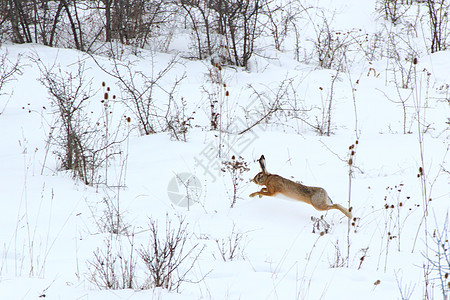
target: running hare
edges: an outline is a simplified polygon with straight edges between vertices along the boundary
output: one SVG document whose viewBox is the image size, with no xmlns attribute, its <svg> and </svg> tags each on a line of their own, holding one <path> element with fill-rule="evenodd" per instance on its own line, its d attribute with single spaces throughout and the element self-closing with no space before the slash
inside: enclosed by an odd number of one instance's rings
<svg viewBox="0 0 450 300">
<path fill-rule="evenodd" d="M 352 219 L 352 213 L 341 205 L 339 204 L 333 204 L 327 193 L 323 188 L 317 187 L 311 187 L 300 184 L 284 178 L 278 175 L 268 173 L 266 169 L 264 156 L 262 155 L 259 161 L 262 171 L 253 178 L 253 182 L 257 184 L 267 186 L 258 191 L 249 195 L 250 197 L 259 196 L 259 197 L 266 196 L 274 196 L 280 193 L 286 196 L 312 205 L 316 209 L 320 211 L 336 209 L 345 214 L 348 218 Z"/>
</svg>

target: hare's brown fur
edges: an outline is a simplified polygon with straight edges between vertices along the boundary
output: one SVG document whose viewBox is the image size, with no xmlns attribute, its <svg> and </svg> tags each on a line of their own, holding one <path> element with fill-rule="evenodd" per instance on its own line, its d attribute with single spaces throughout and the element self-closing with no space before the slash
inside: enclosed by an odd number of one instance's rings
<svg viewBox="0 0 450 300">
<path fill-rule="evenodd" d="M 333 204 L 327 193 L 323 188 L 306 186 L 274 174 L 269 174 L 266 170 L 264 156 L 261 156 L 259 161 L 263 172 L 258 173 L 253 179 L 254 183 L 265 186 L 260 191 L 250 194 L 250 197 L 259 196 L 259 197 L 266 196 L 274 196 L 278 194 L 283 194 L 283 195 L 312 205 L 316 210 L 323 211 L 332 209 L 336 209 L 344 213 L 348 218 L 352 219 L 352 214 L 349 210 L 338 204 Z"/>
</svg>

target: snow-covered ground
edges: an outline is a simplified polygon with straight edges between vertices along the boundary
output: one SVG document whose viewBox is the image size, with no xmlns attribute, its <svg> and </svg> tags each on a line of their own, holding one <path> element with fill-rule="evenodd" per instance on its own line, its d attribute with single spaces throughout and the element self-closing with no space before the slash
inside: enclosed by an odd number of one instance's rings
<svg viewBox="0 0 450 300">
<path fill-rule="evenodd" d="M 163 116 L 167 108 L 168 93 L 176 80 L 185 76 L 172 95 L 179 110 L 171 113 L 192 117 L 185 142 L 176 140 L 170 132 L 143 135 L 129 106 L 123 104 L 124 94 L 117 79 L 104 71 L 113 69 L 114 61 L 104 56 L 91 56 L 74 50 L 50 48 L 35 44 L 21 45 L 3 44 L 0 49 L 11 65 L 20 57 L 21 71 L 0 92 L 0 242 L 0 299 L 218 299 L 349 299 L 423 299 L 426 290 L 431 300 L 442 298 L 440 274 L 428 259 L 436 263 L 436 233 L 448 232 L 447 214 L 450 201 L 449 128 L 450 51 L 421 55 L 413 68 L 415 89 L 398 89 L 392 81 L 392 72 L 386 71 L 387 61 L 360 60 L 356 55 L 351 69 L 339 72 L 319 68 L 311 62 L 296 62 L 291 51 L 279 52 L 266 48 L 263 55 L 253 57 L 248 70 L 228 67 L 218 70 L 206 61 L 188 60 L 179 55 L 142 50 L 138 56 L 130 55 L 122 59 L 124 75 L 127 64 L 135 75 L 139 70 L 150 76 L 165 68 L 175 55 L 177 60 L 154 90 L 155 105 Z M 80 64 L 84 64 L 84 76 L 91 82 L 92 95 L 84 111 L 91 120 L 105 120 L 102 99 L 107 86 L 116 98 L 109 104 L 111 128 L 119 127 L 120 153 L 108 161 L 108 183 L 89 186 L 61 169 L 55 142 L 47 143 L 57 118 L 39 68 L 55 66 L 52 71 L 75 72 Z M 176 229 L 181 219 L 186 229 L 185 259 L 176 272 L 189 271 L 176 292 L 152 287 L 145 289 L 148 271 L 139 255 L 151 242 L 150 225 L 155 222 L 162 237 L 169 222 Z M 249 198 L 249 194 L 262 188 L 250 181 L 260 170 L 257 160 L 264 153 L 268 171 L 307 185 L 325 187 L 333 202 L 352 207 L 354 218 L 350 221 L 339 211 L 319 212 L 309 205 L 280 197 Z M 362 7 L 361 1 L 354 1 L 357 5 L 334 5 L 335 24 L 339 29 L 358 28 L 374 32 L 382 21 L 371 15 L 375 5 Z M 95 270 L 95 260 L 104 255 L 116 260 L 116 276 L 121 277 L 121 268 L 130 261 L 136 267 L 132 289 L 107 290 L 97 287 L 101 277 Z M 230 172 L 221 170 L 223 161 L 230 161 L 232 155 L 239 156 L 248 164 L 249 171 L 239 175 L 236 203 L 232 209 L 233 187 Z M 221 118 L 220 130 L 210 131 L 211 97 L 217 100 Z M 238 134 L 260 119 L 278 98 L 283 107 L 243 134 Z M 321 135 L 312 127 L 325 124 L 329 106 L 331 135 Z M 198 179 L 188 191 L 176 177 Z M 223 259 L 229 248 L 236 250 L 232 258 Z M 210 73 L 221 80 L 221 84 L 212 82 Z M 121 233 L 110 232 L 112 223 Z M 348 162 L 350 156 L 354 162 L 350 170 Z M 120 214 L 119 224 L 113 218 Z M 364 26 L 356 25 L 367 20 Z"/>
</svg>

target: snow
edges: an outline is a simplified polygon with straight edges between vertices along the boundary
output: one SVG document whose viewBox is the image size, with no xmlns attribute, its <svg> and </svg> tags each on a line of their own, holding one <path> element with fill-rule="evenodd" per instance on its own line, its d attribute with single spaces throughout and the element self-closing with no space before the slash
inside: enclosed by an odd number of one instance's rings
<svg viewBox="0 0 450 300">
<path fill-rule="evenodd" d="M 176 141 L 166 132 L 145 136 L 137 128 L 133 118 L 129 137 L 120 145 L 124 154 L 108 165 L 109 185 L 87 186 L 60 168 L 60 163 L 46 141 L 55 117 L 46 88 L 38 81 L 40 74 L 35 62 L 37 56 L 46 67 L 54 65 L 64 71 L 76 70 L 79 61 L 86 63 L 86 73 L 96 94 L 89 106 L 94 115 L 101 113 L 102 81 L 106 83 L 119 100 L 122 96 L 116 79 L 104 73 L 100 67 L 111 68 L 114 62 L 103 56 L 90 56 L 75 50 L 50 48 L 35 44 L 23 45 L 3 44 L 0 49 L 12 63 L 20 56 L 23 72 L 6 85 L 0 96 L 0 125 L 2 129 L 0 149 L 0 242 L 0 299 L 91 299 L 348 299 L 349 295 L 356 299 L 399 299 L 402 293 L 410 294 L 410 299 L 422 299 L 424 292 L 424 266 L 428 252 L 432 255 L 434 230 L 449 231 L 444 222 L 450 200 L 448 152 L 449 148 L 449 115 L 448 93 L 450 52 L 446 51 L 419 57 L 418 74 L 421 125 L 430 124 L 423 137 L 423 155 L 427 188 L 430 195 L 427 234 L 422 219 L 424 212 L 419 169 L 422 165 L 415 103 L 412 97 L 406 104 L 406 124 L 403 120 L 403 108 L 397 94 L 410 95 L 410 90 L 398 90 L 390 81 L 383 61 L 357 63 L 350 73 L 340 72 L 332 92 L 330 84 L 337 71 L 320 69 L 314 65 L 295 61 L 289 51 L 281 52 L 265 49 L 265 54 L 251 59 L 249 70 L 225 67 L 220 73 L 231 96 L 223 96 L 225 90 L 208 81 L 211 66 L 205 61 L 189 60 L 177 55 L 144 50 L 137 56 L 130 55 L 123 62 L 131 61 L 132 70 L 154 74 L 165 67 L 174 55 L 178 62 L 161 83 L 168 91 L 182 74 L 186 75 L 174 95 L 187 101 L 186 113 L 194 117 L 185 142 Z M 162 288 L 109 290 L 99 289 L 91 280 L 94 251 L 105 248 L 105 241 L 112 239 L 125 255 L 130 251 L 130 233 L 134 233 L 134 251 L 148 245 L 150 218 L 163 228 L 167 218 L 176 224 L 180 216 L 184 218 L 189 236 L 186 247 L 203 251 L 188 258 L 195 262 L 186 282 L 182 283 L 178 291 L 168 291 Z M 248 198 L 248 194 L 261 189 L 249 180 L 260 171 L 257 159 L 264 153 L 269 171 L 307 185 L 324 187 L 333 201 L 348 207 L 349 191 L 349 147 L 357 142 L 351 183 L 351 204 L 355 218 L 349 228 L 347 220 L 339 211 L 320 212 L 305 204 L 281 197 Z M 374 3 L 321 1 L 328 13 L 333 13 L 337 28 L 374 30 L 380 20 L 373 17 Z M 267 123 L 263 122 L 243 135 L 236 134 L 250 125 L 260 111 L 262 101 L 272 102 L 283 80 L 290 80 L 298 105 L 306 109 L 299 118 L 279 114 Z M 195 175 L 201 183 L 201 195 L 190 207 L 181 207 L 173 203 L 168 192 L 170 181 L 182 172 Z M 220 170 L 220 160 L 216 155 L 221 144 L 224 160 L 234 154 L 242 156 L 250 168 L 244 175 L 236 205 L 230 208 L 233 191 L 229 174 Z M 109 199 L 120 211 L 126 230 L 117 236 L 102 232 L 101 225 L 107 223 L 105 199 Z M 210 103 L 205 88 L 223 99 L 222 113 L 226 131 L 209 131 Z M 331 136 L 320 136 L 305 120 L 312 124 L 319 120 L 331 91 L 333 95 Z M 226 241 L 235 234 L 241 238 L 236 259 L 223 261 L 217 241 Z M 130 108 L 118 102 L 114 107 L 114 122 L 123 122 L 123 115 L 132 116 Z M 331 229 L 325 234 L 313 233 L 313 218 L 322 216 Z M 135 252 L 137 266 L 136 281 L 142 285 L 146 277 L 146 269 Z M 188 50 L 186 36 L 176 37 L 171 53 Z M 432 299 L 442 297 L 434 268 L 431 274 Z M 162 110 L 167 106 L 165 93 L 159 91 L 156 100 Z M 380 76 L 368 75 L 372 66 Z M 258 99 L 254 90 L 265 96 Z"/>
</svg>

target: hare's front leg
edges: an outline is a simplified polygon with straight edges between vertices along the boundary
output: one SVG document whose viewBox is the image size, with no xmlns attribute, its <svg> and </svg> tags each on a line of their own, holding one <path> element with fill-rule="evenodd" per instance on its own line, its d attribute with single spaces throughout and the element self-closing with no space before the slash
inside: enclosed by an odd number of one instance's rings
<svg viewBox="0 0 450 300">
<path fill-rule="evenodd" d="M 270 193 L 266 187 L 265 187 L 260 190 L 261 191 L 255 192 L 249 195 L 251 197 L 259 196 L 261 198 L 263 196 L 272 196 L 273 194 L 274 193 Z"/>
</svg>

